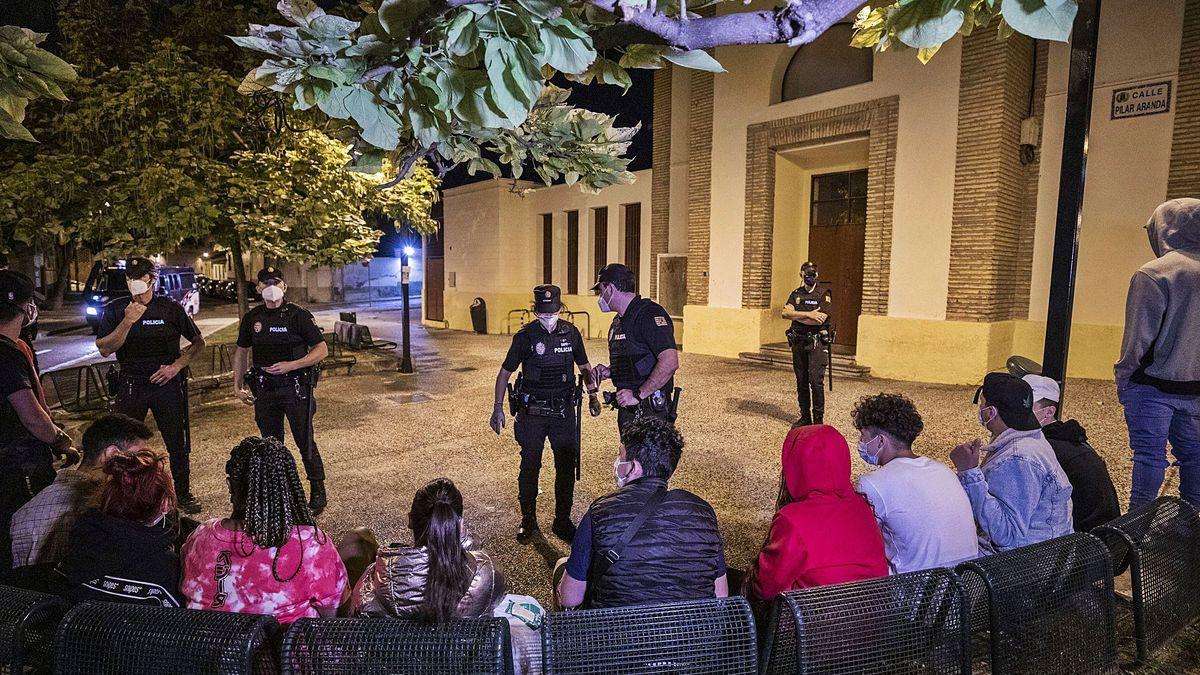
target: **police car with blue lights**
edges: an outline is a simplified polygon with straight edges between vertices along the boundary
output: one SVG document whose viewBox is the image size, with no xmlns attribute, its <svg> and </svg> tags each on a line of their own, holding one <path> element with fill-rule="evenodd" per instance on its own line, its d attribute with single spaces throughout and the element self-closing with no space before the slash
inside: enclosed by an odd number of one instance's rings
<svg viewBox="0 0 1200 675">
<path fill-rule="evenodd" d="M 86 321 L 94 334 L 106 304 L 119 297 L 126 297 L 130 295 L 124 274 L 125 260 L 118 260 L 110 266 L 99 260 L 94 264 L 84 288 L 84 311 Z M 158 270 L 158 281 L 156 293 L 172 298 L 182 305 L 189 316 L 195 316 L 200 311 L 200 294 L 196 280 L 196 275 L 192 267 L 161 266 Z"/>
</svg>

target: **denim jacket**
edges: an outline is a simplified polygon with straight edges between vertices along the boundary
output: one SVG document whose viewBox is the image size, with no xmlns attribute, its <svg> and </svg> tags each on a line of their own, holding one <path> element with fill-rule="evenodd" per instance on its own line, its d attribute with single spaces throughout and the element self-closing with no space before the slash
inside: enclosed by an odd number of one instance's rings
<svg viewBox="0 0 1200 675">
<path fill-rule="evenodd" d="M 997 553 L 1072 533 L 1071 484 L 1058 462 L 1052 448 L 1039 429 L 1026 431 L 1007 429 L 983 450 L 986 454 L 980 467 L 959 472 L 958 477 L 969 498 L 980 532 L 980 554 Z"/>
</svg>

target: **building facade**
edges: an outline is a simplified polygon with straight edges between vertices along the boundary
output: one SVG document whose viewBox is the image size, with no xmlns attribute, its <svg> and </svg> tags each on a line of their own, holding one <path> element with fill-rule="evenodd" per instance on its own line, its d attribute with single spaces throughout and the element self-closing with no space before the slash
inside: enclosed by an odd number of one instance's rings
<svg viewBox="0 0 1200 675">
<path fill-rule="evenodd" d="M 809 46 L 738 46 L 715 50 L 727 73 L 715 74 L 676 69 L 656 71 L 654 80 L 653 169 L 639 174 L 637 183 L 590 196 L 565 186 L 534 189 L 521 198 L 498 181 L 449 190 L 445 197 L 445 319 L 452 328 L 469 328 L 468 307 L 475 296 L 488 301 L 490 331 L 502 331 L 508 310 L 528 306 L 528 288 L 547 279 L 563 286 L 570 304 L 596 311 L 586 293 L 596 262 L 596 209 L 605 215 L 607 262 L 637 253 L 640 291 L 656 298 L 681 318 L 679 338 L 685 351 L 735 357 L 781 340 L 786 323 L 778 316 L 805 260 L 814 260 L 833 286 L 839 350 L 882 377 L 952 383 L 974 383 L 1013 354 L 1042 358 L 1065 109 L 1069 47 L 1016 36 L 1001 42 L 992 26 L 950 42 L 925 66 L 910 52 L 876 54 L 847 47 L 851 27 L 843 23 Z M 1200 196 L 1200 0 L 1142 0 L 1105 3 L 1101 17 L 1069 367 L 1072 377 L 1108 378 L 1119 349 L 1128 279 L 1152 255 L 1143 227 L 1154 207 L 1169 197 Z M 627 206 L 637 203 L 638 250 L 625 246 Z"/>
</svg>

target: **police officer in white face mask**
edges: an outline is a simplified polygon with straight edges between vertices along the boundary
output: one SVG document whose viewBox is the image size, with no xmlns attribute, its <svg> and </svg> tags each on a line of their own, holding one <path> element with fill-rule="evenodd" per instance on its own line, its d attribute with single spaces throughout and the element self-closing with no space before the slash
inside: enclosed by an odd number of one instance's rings
<svg viewBox="0 0 1200 675">
<path fill-rule="evenodd" d="M 120 370 L 116 383 L 114 411 L 144 422 L 148 411 L 152 413 L 166 446 L 180 508 L 189 513 L 199 512 L 202 508 L 190 491 L 190 438 L 187 384 L 188 374 L 187 367 L 191 360 L 204 349 L 204 340 L 195 323 L 178 302 L 166 296 L 156 294 L 158 275 L 155 263 L 147 258 L 131 258 L 124 269 L 130 296 L 117 298 L 105 305 L 97 329 L 96 345 L 101 355 L 107 357 L 115 353 Z M 189 343 L 185 349 L 180 349 L 180 337 Z"/>
<path fill-rule="evenodd" d="M 299 451 L 310 486 L 309 505 L 315 516 L 326 508 L 325 473 L 313 431 L 313 417 L 316 411 L 315 390 L 319 364 L 328 354 L 328 348 L 312 314 L 307 310 L 284 300 L 286 285 L 280 268 L 269 266 L 259 271 L 257 288 L 265 303 L 250 310 L 241 320 L 233 366 L 235 394 L 248 405 L 254 405 L 256 422 L 261 434 L 284 442 L 284 423 L 285 417 Z"/>
<path fill-rule="evenodd" d="M 593 414 L 598 414 L 600 404 L 581 334 L 574 325 L 559 318 L 561 291 L 556 285 L 544 285 L 534 288 L 534 311 L 537 318 L 516 333 L 496 380 L 494 407 L 489 426 L 498 434 L 505 425 L 504 400 L 511 375 L 520 368 L 522 373 L 512 397 L 515 417 L 514 435 L 522 450 L 518 482 L 522 518 L 516 539 L 521 543 L 527 543 L 537 530 L 536 505 L 541 460 L 546 439 L 550 441 L 555 461 L 555 514 L 553 533 L 566 541 L 572 541 L 576 529 L 571 517 L 576 465 L 579 455 L 579 438 L 574 406 L 576 381 L 573 365 L 583 374 Z"/>
</svg>

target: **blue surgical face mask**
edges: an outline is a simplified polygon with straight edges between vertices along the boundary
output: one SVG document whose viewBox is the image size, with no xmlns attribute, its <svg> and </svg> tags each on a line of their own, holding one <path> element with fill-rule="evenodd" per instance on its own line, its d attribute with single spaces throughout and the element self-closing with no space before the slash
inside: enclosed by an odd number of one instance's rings
<svg viewBox="0 0 1200 675">
<path fill-rule="evenodd" d="M 882 450 L 883 442 L 882 436 L 878 436 L 870 442 L 859 441 L 857 445 L 857 450 L 860 457 L 863 461 L 870 465 L 875 466 L 879 465 L 879 461 Z M 873 445 L 874 447 L 874 452 L 870 452 Z"/>
</svg>

